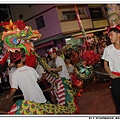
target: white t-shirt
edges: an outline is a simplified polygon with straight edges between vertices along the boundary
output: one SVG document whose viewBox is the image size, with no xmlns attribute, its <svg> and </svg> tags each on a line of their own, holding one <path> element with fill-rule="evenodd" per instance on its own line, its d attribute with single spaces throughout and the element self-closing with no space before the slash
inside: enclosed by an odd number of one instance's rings
<svg viewBox="0 0 120 120">
<path fill-rule="evenodd" d="M 45 73 L 43 68 L 39 63 L 36 68 L 36 70 L 38 74 L 40 77 L 39 78 L 43 77 L 42 76 L 42 73 Z"/>
<path fill-rule="evenodd" d="M 40 103 L 45 103 L 46 101 L 46 100 L 41 89 L 40 88 L 37 82 L 37 78 L 39 78 L 39 76 L 35 69 L 31 67 L 27 66 L 23 66 L 23 67 L 18 68 L 12 73 L 11 80 L 11 88 L 15 88 L 18 89 L 18 85 L 21 90 L 23 94 L 25 100 L 28 100 Z"/>
<path fill-rule="evenodd" d="M 7 71 L 9 72 L 9 82 L 11 85 L 11 78 L 12 74 L 16 69 L 16 67 L 12 67 L 11 70 Z"/>
<path fill-rule="evenodd" d="M 58 55 L 55 61 L 55 64 L 57 68 L 60 66 L 62 66 L 62 71 L 59 71 L 58 74 L 60 77 L 65 77 L 66 79 L 70 79 L 70 77 L 67 69 L 64 61 L 63 58 L 62 58 L 59 56 Z"/>
<path fill-rule="evenodd" d="M 109 62 L 109 66 L 111 71 L 116 72 L 120 72 L 120 50 L 117 50 L 112 43 L 111 45 L 110 45 L 106 47 L 105 47 L 102 58 L 103 59 Z"/>
<path fill-rule="evenodd" d="M 74 66 L 70 65 L 72 66 L 70 66 L 67 68 L 68 72 L 69 73 L 73 73 L 74 71 Z"/>
</svg>

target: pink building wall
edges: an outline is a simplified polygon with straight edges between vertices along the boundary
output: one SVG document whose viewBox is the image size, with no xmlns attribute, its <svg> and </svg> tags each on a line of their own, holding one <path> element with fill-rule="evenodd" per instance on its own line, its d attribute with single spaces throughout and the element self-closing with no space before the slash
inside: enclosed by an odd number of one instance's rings
<svg viewBox="0 0 120 120">
<path fill-rule="evenodd" d="M 43 35 L 42 36 L 40 40 L 51 37 L 56 35 L 61 34 L 62 31 L 60 26 L 60 22 L 58 17 L 56 8 L 54 7 L 52 7 L 52 8 L 47 11 L 47 10 L 41 14 L 37 16 L 34 18 L 33 18 L 26 22 L 28 26 L 29 25 L 32 26 L 33 29 L 37 29 L 35 18 L 39 18 L 38 17 L 43 15 L 44 20 L 45 24 L 45 27 L 44 27 L 40 29 L 39 28 L 39 32 Z M 38 7 L 37 7 L 31 12 L 35 11 L 33 12 L 38 11 L 39 11 L 40 8 L 40 11 L 44 11 L 44 6 L 43 9 L 41 6 L 38 10 Z M 43 10 L 41 10 L 42 8 Z"/>
</svg>

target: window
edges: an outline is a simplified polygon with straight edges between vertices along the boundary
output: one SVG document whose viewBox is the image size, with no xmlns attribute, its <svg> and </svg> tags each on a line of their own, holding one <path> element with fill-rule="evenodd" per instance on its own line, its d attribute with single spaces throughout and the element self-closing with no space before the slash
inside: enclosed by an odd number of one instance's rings
<svg viewBox="0 0 120 120">
<path fill-rule="evenodd" d="M 79 14 L 85 14 L 84 8 L 79 8 L 81 9 L 78 9 Z"/>
<path fill-rule="evenodd" d="M 76 19 L 76 15 L 75 11 L 64 11 L 62 13 L 65 21 L 66 20 L 71 20 Z"/>
<path fill-rule="evenodd" d="M 80 18 L 87 18 L 87 14 L 85 12 L 84 8 L 79 8 L 78 11 Z"/>
<path fill-rule="evenodd" d="M 62 13 L 65 21 L 66 20 L 73 20 L 77 19 L 76 14 L 76 12 L 74 11 L 62 11 Z M 78 11 L 80 18 L 86 18 L 86 13 L 85 15 L 84 6 L 83 8 L 79 8 Z"/>
<path fill-rule="evenodd" d="M 44 19 L 43 16 L 41 16 L 35 19 L 36 20 L 37 28 L 40 29 L 44 27 L 45 27 Z"/>
<path fill-rule="evenodd" d="M 102 13 L 102 9 L 97 7 L 98 8 L 95 7 L 93 8 L 89 8 L 91 16 L 93 20 L 103 19 L 104 18 Z"/>
</svg>

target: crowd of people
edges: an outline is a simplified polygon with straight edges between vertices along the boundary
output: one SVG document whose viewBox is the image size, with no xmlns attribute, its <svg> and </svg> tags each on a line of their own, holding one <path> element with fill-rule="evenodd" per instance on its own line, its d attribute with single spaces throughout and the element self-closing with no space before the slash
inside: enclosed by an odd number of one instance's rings
<svg viewBox="0 0 120 120">
<path fill-rule="evenodd" d="M 62 105 L 66 105 L 66 107 L 71 99 L 72 99 L 70 95 L 67 91 L 70 91 L 72 86 L 74 85 L 78 87 L 78 85 L 80 90 L 77 96 L 81 96 L 80 91 L 82 91 L 82 86 L 83 82 L 81 79 L 77 78 L 78 71 L 76 67 L 77 64 L 81 62 L 84 68 L 87 65 L 91 65 L 95 68 L 96 64 L 99 62 L 102 67 L 104 67 L 106 72 L 107 72 L 111 79 L 111 87 L 113 98 L 115 102 L 116 108 L 116 114 L 120 114 L 120 80 L 120 46 L 120 25 L 116 25 L 111 28 L 109 28 L 108 33 L 109 40 L 104 37 L 99 38 L 96 40 L 91 37 L 89 37 L 85 38 L 83 44 L 79 45 L 76 45 L 76 49 L 71 46 L 60 49 L 52 48 L 47 52 L 47 56 L 41 56 L 41 57 L 49 66 L 47 70 L 48 73 L 55 73 L 60 78 L 59 81 L 59 87 L 64 88 L 64 94 L 60 98 L 64 97 L 66 101 L 58 101 Z M 4 89 L 10 89 L 9 93 L 6 97 L 6 99 L 10 99 L 15 95 L 18 90 L 21 91 L 22 95 L 23 95 L 23 99 L 40 103 L 45 103 L 48 101 L 51 103 L 56 104 L 57 102 L 53 97 L 49 91 L 57 89 L 56 88 L 56 86 L 51 83 L 51 84 L 45 79 L 49 79 L 49 76 L 46 76 L 46 70 L 41 64 L 38 60 L 34 53 L 34 45 L 29 41 L 25 41 L 24 47 L 28 48 L 29 55 L 25 54 L 25 53 L 21 48 L 21 51 L 10 52 L 10 56 L 9 58 L 10 62 L 9 64 L 7 60 L 2 67 L 1 63 L 0 66 L 0 95 L 4 95 Z M 0 54 L 3 52 L 1 46 L 0 48 Z M 50 80 L 55 78 L 53 78 L 51 76 Z M 0 55 L 0 59 L 2 57 L 4 57 Z M 68 101 L 68 103 L 65 102 Z"/>
<path fill-rule="evenodd" d="M 72 48 L 72 46 L 68 48 L 60 49 L 62 50 L 57 50 L 53 48 L 50 49 L 47 57 L 45 56 L 41 56 L 41 58 L 51 67 L 48 70 L 49 72 L 52 71 L 56 72 L 59 76 L 60 77 L 62 77 L 72 81 L 72 78 L 71 74 L 77 74 L 75 67 L 76 64 L 82 61 L 83 56 L 82 56 L 85 51 L 87 50 L 91 50 L 95 52 L 96 54 L 100 54 L 102 56 L 104 49 L 106 45 L 106 39 L 98 39 L 97 43 L 95 40 L 89 38 L 89 40 L 86 40 L 84 44 L 80 45 L 77 46 L 77 49 Z M 19 62 L 20 63 L 18 63 L 17 62 L 15 66 L 15 61 L 13 66 L 13 63 L 8 65 L 8 63 L 6 63 L 6 68 L 5 70 L 1 72 L 0 91 L 0 95 L 1 95 L 5 94 L 3 92 L 4 90 L 2 89 L 7 89 L 12 87 L 13 82 L 11 82 L 12 80 L 11 75 L 16 69 L 18 65 L 16 65 L 19 64 L 24 60 L 20 60 L 23 59 L 21 56 Z M 39 76 L 40 79 L 44 79 L 44 73 L 45 71 L 38 61 L 37 61 L 35 66 L 34 67 L 29 65 L 27 66 L 33 67 Z M 15 85 L 13 85 L 15 89 L 12 91 L 11 89 L 11 93 L 6 97 L 9 98 L 14 94 L 17 89 L 17 86 L 15 88 Z M 47 98 L 48 96 L 47 94 L 46 96 L 44 92 L 44 94 Z M 22 93 L 27 94 L 23 91 L 22 91 Z M 43 85 L 41 85 L 39 86 L 43 87 Z M 27 79 L 26 77 L 23 79 Z M 19 59 L 17 58 L 16 58 L 14 59 Z M 16 78 L 21 78 L 19 77 L 18 77 Z M 23 78 L 22 76 L 21 80 Z M 23 87 L 21 89 L 23 90 Z M 47 90 L 46 86 L 44 89 L 46 88 Z M 49 101 L 51 101 L 50 98 Z M 26 58 L 27 59 L 28 55 Z M 29 64 L 28 62 L 27 64 Z M 27 69 L 26 67 L 25 69 Z M 50 86 L 49 84 L 48 86 Z M 24 58 L 25 59 L 25 56 Z M 37 81 L 37 78 L 36 79 Z M 82 82 L 81 83 L 82 85 Z M 17 82 L 16 84 L 17 85 Z"/>
<path fill-rule="evenodd" d="M 73 85 L 79 86 L 80 90 L 82 87 L 83 81 L 79 79 L 76 77 L 78 72 L 76 68 L 76 64 L 81 62 L 84 61 L 85 63 L 84 54 L 87 51 L 91 51 L 92 55 L 94 53 L 99 55 L 100 59 L 100 61 L 98 61 L 102 67 L 104 67 L 106 72 L 110 75 L 111 80 L 112 92 L 113 96 L 116 106 L 117 112 L 115 113 L 120 113 L 120 108 L 119 102 L 120 100 L 119 95 L 120 97 L 119 88 L 119 75 L 120 77 L 119 68 L 119 60 L 115 58 L 119 58 L 119 44 L 120 32 L 119 25 L 118 27 L 112 28 L 108 31 L 110 33 L 108 33 L 110 41 L 106 40 L 103 36 L 100 40 L 100 38 L 96 41 L 90 37 L 84 41 L 85 42 L 81 45 L 77 45 L 76 49 L 74 49 L 71 45 L 68 49 L 68 47 L 64 47 L 64 48 L 60 50 L 55 48 L 51 48 L 47 53 L 47 57 L 45 56 L 41 56 L 41 57 L 49 66 L 47 73 L 48 72 L 53 72 L 57 74 L 61 79 L 62 77 L 63 84 L 66 79 Z M 14 52 L 16 53 L 11 53 L 10 60 L 10 64 L 8 64 L 8 62 L 5 63 L 0 72 L 0 95 L 4 95 L 4 90 L 2 89 L 10 89 L 10 93 L 6 96 L 6 99 L 9 99 L 13 97 L 16 92 L 16 91 L 20 90 L 23 95 L 23 99 L 32 101 L 40 103 L 44 103 L 48 101 L 51 103 L 56 104 L 56 100 L 55 99 L 51 97 L 51 95 L 49 91 L 55 89 L 54 86 L 47 82 L 47 80 L 45 83 L 46 77 L 46 71 L 35 57 L 34 55 L 29 56 L 24 54 L 22 54 L 18 51 Z M 70 88 L 64 86 L 66 91 Z M 70 98 L 68 97 L 66 92 L 66 94 L 68 102 Z M 78 95 L 79 96 L 81 96 L 80 91 Z M 78 82 L 74 82 L 75 79 Z M 93 65 L 97 64 L 96 62 L 95 64 L 91 64 Z M 107 44 L 110 43 L 112 44 Z"/>
</svg>

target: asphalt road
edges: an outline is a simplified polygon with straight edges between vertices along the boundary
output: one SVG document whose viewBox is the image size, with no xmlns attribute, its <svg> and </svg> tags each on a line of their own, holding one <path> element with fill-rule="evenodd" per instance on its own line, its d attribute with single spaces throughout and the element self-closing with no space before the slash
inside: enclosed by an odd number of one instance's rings
<svg viewBox="0 0 120 120">
<path fill-rule="evenodd" d="M 95 83 L 91 83 L 87 85 L 86 86 L 84 89 L 84 91 L 82 95 L 82 96 L 77 98 L 78 100 L 78 105 L 80 108 L 80 114 L 85 114 L 87 115 L 92 114 L 96 114 L 94 115 L 99 114 L 108 114 L 106 115 L 112 114 L 116 114 L 116 112 L 114 102 L 112 97 L 111 90 L 109 87 L 110 87 L 110 83 L 109 81 L 107 82 L 101 82 Z"/>
</svg>

